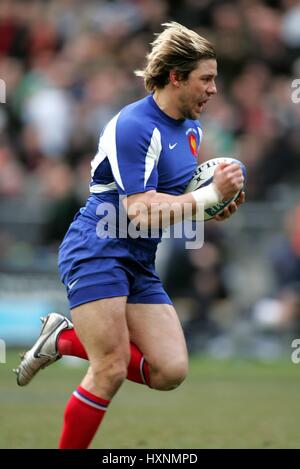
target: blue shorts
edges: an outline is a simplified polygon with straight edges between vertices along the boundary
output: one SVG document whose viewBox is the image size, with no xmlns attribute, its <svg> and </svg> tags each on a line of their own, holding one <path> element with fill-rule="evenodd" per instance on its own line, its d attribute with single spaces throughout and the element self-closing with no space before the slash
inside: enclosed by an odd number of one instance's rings
<svg viewBox="0 0 300 469">
<path fill-rule="evenodd" d="M 112 297 L 127 296 L 127 303 L 162 304 L 173 304 L 165 291 L 154 266 L 157 245 L 146 239 L 133 240 L 129 239 L 101 239 L 97 236 L 95 223 L 84 221 L 78 217 L 71 225 L 59 249 L 59 270 L 61 279 L 66 287 L 69 301 L 71 308 L 96 300 Z"/>
</svg>

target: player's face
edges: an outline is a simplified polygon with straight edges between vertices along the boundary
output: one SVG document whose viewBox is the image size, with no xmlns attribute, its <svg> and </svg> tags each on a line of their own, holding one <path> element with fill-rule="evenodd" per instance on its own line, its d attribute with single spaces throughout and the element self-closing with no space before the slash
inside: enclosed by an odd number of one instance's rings
<svg viewBox="0 0 300 469">
<path fill-rule="evenodd" d="M 198 119 L 203 109 L 204 105 L 208 102 L 211 97 L 217 93 L 215 81 L 217 74 L 217 62 L 213 59 L 199 61 L 199 66 L 190 73 L 187 80 L 180 82 L 179 94 L 178 98 L 179 111 L 184 119 Z"/>
</svg>

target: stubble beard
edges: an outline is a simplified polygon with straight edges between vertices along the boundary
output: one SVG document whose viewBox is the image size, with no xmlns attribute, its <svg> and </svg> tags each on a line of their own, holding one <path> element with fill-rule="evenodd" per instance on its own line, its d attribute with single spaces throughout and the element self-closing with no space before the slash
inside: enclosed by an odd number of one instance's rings
<svg viewBox="0 0 300 469">
<path fill-rule="evenodd" d="M 195 120 L 199 118 L 200 112 L 199 115 L 195 113 L 192 109 L 191 103 L 190 105 L 188 101 L 188 100 L 180 98 L 180 112 L 182 116 L 183 119 L 186 119 Z"/>
</svg>

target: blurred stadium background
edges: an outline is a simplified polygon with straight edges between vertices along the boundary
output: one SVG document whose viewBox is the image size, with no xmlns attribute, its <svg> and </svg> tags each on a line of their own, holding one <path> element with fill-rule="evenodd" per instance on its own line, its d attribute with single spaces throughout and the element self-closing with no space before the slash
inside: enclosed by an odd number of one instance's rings
<svg viewBox="0 0 300 469">
<path fill-rule="evenodd" d="M 208 37 L 216 46 L 219 66 L 218 93 L 203 115 L 204 138 L 202 149 L 202 160 L 218 156 L 236 156 L 244 162 L 248 171 L 247 202 L 232 219 L 223 223 L 211 222 L 206 224 L 204 247 L 198 251 L 185 251 L 183 240 L 165 240 L 160 247 L 158 268 L 181 318 L 191 354 L 205 356 L 219 372 L 215 359 L 252 359 L 271 364 L 276 362 L 272 389 L 290 374 L 291 386 L 281 397 L 292 404 L 283 413 L 291 419 L 293 412 L 291 391 L 300 384 L 296 365 L 291 365 L 291 341 L 300 336 L 300 105 L 292 101 L 292 81 L 300 78 L 300 2 L 296 0 L 219 1 L 215 0 L 102 0 L 81 2 L 77 0 L 0 0 L 0 78 L 6 83 L 6 103 L 0 104 L 0 338 L 10 347 L 26 347 L 39 331 L 38 317 L 53 310 L 69 314 L 65 293 L 59 281 L 56 266 L 58 246 L 74 214 L 85 202 L 88 191 L 91 159 L 95 153 L 101 128 L 121 107 L 145 94 L 142 81 L 133 75 L 133 70 L 143 65 L 149 44 L 165 20 L 176 20 Z M 9 365 L 0 367 L 2 393 L 0 416 L 4 419 L 6 405 L 19 403 L 21 416 L 23 395 L 32 404 L 40 393 L 15 389 L 13 377 L 7 377 Z M 0 446 L 47 446 L 48 440 L 38 442 L 11 436 L 16 428 L 12 425 Z M 67 388 L 72 378 L 59 371 L 57 384 L 65 378 Z M 17 362 L 16 354 L 7 350 L 8 364 Z M 223 446 L 221 440 L 206 442 L 207 446 Z M 236 374 L 231 388 L 241 385 Z M 275 446 L 289 444 L 275 439 Z M 287 368 L 277 367 L 279 361 L 285 363 Z M 179 438 L 177 445 L 188 444 Z M 49 370 L 53 380 L 56 373 Z M 234 438 L 227 444 L 234 446 Z"/>
</svg>

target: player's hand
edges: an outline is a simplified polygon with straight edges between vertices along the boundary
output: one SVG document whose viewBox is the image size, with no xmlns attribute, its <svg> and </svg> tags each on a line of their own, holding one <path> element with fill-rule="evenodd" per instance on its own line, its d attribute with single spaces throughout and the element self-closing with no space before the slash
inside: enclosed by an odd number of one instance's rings
<svg viewBox="0 0 300 469">
<path fill-rule="evenodd" d="M 221 196 L 223 201 L 233 198 L 237 192 L 238 192 L 242 189 L 244 182 L 244 178 L 243 173 L 241 167 L 238 163 L 230 163 L 232 164 L 225 163 L 221 163 L 216 169 L 214 173 L 213 180 L 216 188 Z"/>
<path fill-rule="evenodd" d="M 214 219 L 218 221 L 222 221 L 231 217 L 237 210 L 239 205 L 243 204 L 245 201 L 245 192 L 241 192 L 241 193 L 235 202 L 230 203 L 222 212 L 214 217 Z"/>
</svg>

